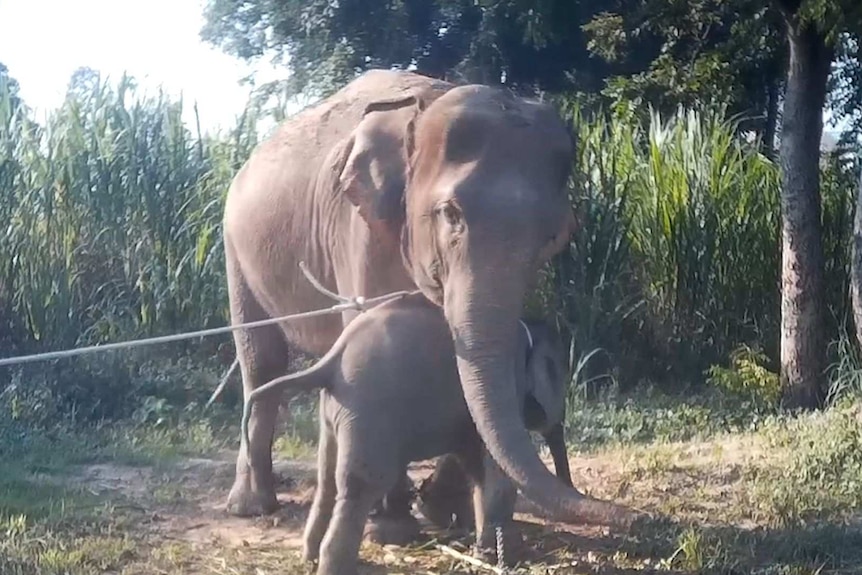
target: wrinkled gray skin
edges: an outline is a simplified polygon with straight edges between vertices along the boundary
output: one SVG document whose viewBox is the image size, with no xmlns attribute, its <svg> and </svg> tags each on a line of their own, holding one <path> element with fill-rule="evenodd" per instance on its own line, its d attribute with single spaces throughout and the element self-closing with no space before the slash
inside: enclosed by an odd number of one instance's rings
<svg viewBox="0 0 862 575">
<path fill-rule="evenodd" d="M 542 435 L 552 457 L 557 477 L 567 486 L 573 486 L 571 478 L 564 432 L 566 391 L 563 357 L 558 337 L 549 330 L 548 326 L 541 323 L 532 323 L 529 328 L 531 333 L 530 348 L 527 353 L 528 361 L 546 361 L 545 374 L 550 385 L 529 385 L 525 393 L 522 411 L 526 428 Z M 473 530 L 475 526 L 471 489 L 466 471 L 457 458 L 451 455 L 444 455 L 439 459 L 432 475 L 422 481 L 417 492 L 417 509 L 429 520 L 439 528 L 455 528 Z M 547 348 L 551 353 L 544 353 L 544 358 L 532 356 L 533 344 L 539 349 Z"/>
<path fill-rule="evenodd" d="M 307 283 L 297 264 L 302 260 L 325 287 L 343 295 L 375 296 L 397 290 L 418 288 L 443 311 L 455 344 L 458 370 L 468 408 L 491 455 L 528 498 L 560 518 L 630 525 L 636 516 L 630 509 L 588 498 L 558 481 L 541 462 L 526 429 L 519 422 L 518 404 L 512 379 L 514 354 L 524 296 L 537 276 L 537 268 L 567 243 L 574 222 L 565 187 L 574 149 L 565 125 L 551 106 L 519 99 L 503 90 L 476 85 L 459 87 L 408 72 L 375 70 L 367 72 L 321 103 L 285 121 L 270 138 L 259 145 L 235 177 L 227 196 L 223 228 L 231 320 L 235 324 L 328 307 L 332 303 Z M 233 332 L 245 394 L 288 371 L 290 345 L 318 356 L 326 353 L 355 312 Z M 271 451 L 278 400 L 255 404 L 250 421 L 250 441 L 238 453 L 235 481 L 228 498 L 228 510 L 241 516 L 270 512 L 277 508 Z"/>
<path fill-rule="evenodd" d="M 443 312 L 420 293 L 380 305 L 351 322 L 327 354 L 312 368 L 273 380 L 250 394 L 243 423 L 254 405 L 267 402 L 274 390 L 285 389 L 293 394 L 322 387 L 320 406 L 321 427 L 318 460 L 318 487 L 304 533 L 304 558 L 319 559 L 319 575 L 356 573 L 357 556 L 367 517 L 374 503 L 398 483 L 408 463 L 454 452 L 471 481 L 479 547 L 493 555 L 495 543 L 494 525 L 501 525 L 508 534 L 516 497 L 516 486 L 505 476 L 486 451 L 472 421 L 459 380 L 453 344 Z M 564 360 L 561 345 L 542 324 L 531 322 L 515 341 L 514 382 L 519 405 L 524 406 L 527 395 L 535 398 L 533 407 L 559 420 L 565 400 Z M 533 422 L 540 422 L 533 412 Z"/>
<path fill-rule="evenodd" d="M 417 494 L 417 509 L 437 527 L 446 528 L 474 529 L 475 523 L 470 486 L 465 470 L 456 457 L 445 455 L 439 459 L 432 475 L 421 482 Z M 546 367 L 549 381 L 560 382 L 556 387 L 538 386 L 536 391 L 528 390 L 524 398 L 524 421 L 527 429 L 541 434 L 547 445 L 553 460 L 557 477 L 566 485 L 572 486 L 563 426 L 565 411 L 559 408 L 565 405 L 565 387 L 555 366 L 550 364 Z M 531 327 L 533 333 L 547 331 L 546 326 L 535 325 Z"/>
</svg>

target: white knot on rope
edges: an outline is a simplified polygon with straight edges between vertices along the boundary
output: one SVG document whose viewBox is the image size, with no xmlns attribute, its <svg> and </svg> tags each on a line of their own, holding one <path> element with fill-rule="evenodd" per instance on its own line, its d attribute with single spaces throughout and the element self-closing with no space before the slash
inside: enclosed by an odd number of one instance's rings
<svg viewBox="0 0 862 575">
<path fill-rule="evenodd" d="M 324 287 L 309 271 L 304 261 L 300 261 L 298 265 L 308 281 L 322 294 L 338 302 L 341 306 L 345 306 L 349 309 L 354 309 L 363 312 L 378 303 L 380 303 L 415 292 L 398 292 L 369 299 L 363 296 L 347 297 L 336 293 Z"/>
</svg>

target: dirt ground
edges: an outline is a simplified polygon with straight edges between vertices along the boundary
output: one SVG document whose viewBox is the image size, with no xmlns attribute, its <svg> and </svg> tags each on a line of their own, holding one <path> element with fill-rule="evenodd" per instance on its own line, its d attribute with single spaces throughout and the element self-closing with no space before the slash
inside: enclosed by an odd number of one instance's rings
<svg viewBox="0 0 862 575">
<path fill-rule="evenodd" d="M 505 551 L 519 561 L 512 573 L 536 575 L 565 574 L 629 575 L 637 573 L 681 573 L 705 575 L 842 575 L 862 572 L 862 517 L 784 525 L 777 521 L 787 505 L 811 505 L 812 491 L 777 497 L 771 490 L 797 484 L 779 482 L 800 446 L 793 439 L 802 427 L 774 438 L 764 433 L 725 434 L 707 439 L 612 447 L 589 454 L 570 454 L 570 465 L 575 486 L 593 496 L 642 509 L 661 519 L 626 534 L 606 527 L 546 522 L 526 500 L 519 499 L 515 520 L 523 542 Z M 77 569 L 19 570 L 14 575 L 47 574 L 82 575 L 251 575 L 314 574 L 314 566 L 300 561 L 301 534 L 315 488 L 314 456 L 275 461 L 280 509 L 268 516 L 249 518 L 230 517 L 223 508 L 234 477 L 235 452 L 228 450 L 200 458 L 133 458 L 64 468 L 61 474 L 41 474 L 26 480 L 35 486 L 47 482 L 96 496 L 70 499 L 71 505 L 89 505 L 85 522 L 69 523 L 62 508 L 51 507 L 51 532 L 38 534 L 7 547 L 17 558 L 42 566 L 63 561 Z M 399 574 L 490 573 L 492 566 L 476 566 L 446 552 L 444 547 L 467 554 L 472 540 L 466 533 L 435 530 L 424 522 L 422 538 L 405 546 L 380 546 L 365 542 L 360 553 L 361 575 Z M 409 473 L 415 484 L 432 472 L 431 461 L 412 465 Z M 819 487 L 817 503 L 828 504 L 841 492 L 836 484 L 832 492 Z M 815 426 L 817 433 L 843 437 L 840 426 L 833 425 L 829 433 Z"/>
<path fill-rule="evenodd" d="M 246 572 L 203 568 L 194 557 L 208 554 L 208 549 L 237 550 L 248 556 L 274 552 L 297 558 L 284 572 L 313 572 L 298 560 L 302 529 L 315 489 L 314 461 L 280 461 L 275 464 L 276 473 L 282 480 L 279 487 L 280 510 L 269 516 L 252 518 L 233 517 L 224 512 L 224 502 L 233 479 L 234 462 L 232 453 L 225 453 L 217 459 L 188 459 L 178 464 L 150 467 L 98 464 L 79 467 L 71 478 L 73 482 L 96 495 L 105 496 L 119 508 L 135 512 L 134 530 L 136 539 L 148 541 L 151 547 L 162 547 L 173 543 L 193 551 L 182 573 Z M 529 502 L 519 497 L 516 520 L 525 543 L 518 556 L 533 573 L 651 573 L 650 565 L 656 561 L 647 556 L 623 562 L 632 564 L 631 569 L 620 566 L 620 549 L 623 544 L 605 528 L 550 523 L 538 518 Z M 442 543 L 465 553 L 470 542 L 465 534 L 435 531 L 420 517 L 423 527 L 423 540 L 405 547 L 362 545 L 363 573 L 396 573 L 481 572 L 463 562 L 444 555 L 434 544 Z M 582 459 L 572 462 L 573 479 L 580 485 L 607 480 L 607 464 Z M 431 464 L 427 462 L 411 466 L 410 476 L 416 482 L 431 473 Z M 271 572 L 258 569 L 258 575 Z"/>
</svg>

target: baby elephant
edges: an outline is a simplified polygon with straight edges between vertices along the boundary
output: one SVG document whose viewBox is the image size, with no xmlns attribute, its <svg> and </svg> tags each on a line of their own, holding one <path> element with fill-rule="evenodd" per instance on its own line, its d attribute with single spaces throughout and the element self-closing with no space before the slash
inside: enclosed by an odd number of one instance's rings
<svg viewBox="0 0 862 575">
<path fill-rule="evenodd" d="M 417 492 L 417 509 L 437 527 L 444 528 L 474 529 L 475 525 L 471 495 L 471 489 L 463 467 L 457 457 L 446 455 L 439 460 L 432 475 L 422 481 Z M 554 462 L 556 474 L 566 485 L 573 487 L 569 468 L 562 421 L 550 422 L 545 419 L 545 412 L 535 396 L 528 392 L 524 412 L 527 429 L 541 433 L 548 447 Z M 556 400 L 561 406 L 565 403 L 564 388 L 560 386 L 560 393 Z M 531 415 L 539 420 L 531 419 Z"/>
<path fill-rule="evenodd" d="M 319 559 L 318 575 L 348 575 L 356 573 L 358 556 L 366 521 L 373 506 L 403 478 L 408 463 L 454 453 L 472 483 L 477 542 L 480 549 L 494 548 L 494 527 L 510 524 L 514 510 L 517 488 L 488 454 L 470 416 L 460 384 L 452 338 L 441 309 L 418 293 L 379 305 L 353 319 L 327 354 L 311 368 L 275 379 L 250 394 L 244 411 L 242 437 L 247 442 L 247 424 L 253 403 L 274 388 L 285 388 L 292 394 L 321 387 L 319 408 L 320 428 L 318 463 L 318 486 L 303 535 L 303 559 Z M 556 340 L 539 336 L 538 325 L 520 330 L 521 352 L 513 358 L 519 394 L 523 402 L 528 391 L 541 402 L 543 397 L 563 394 L 552 390 L 562 388 L 564 371 L 562 350 Z M 541 405 L 545 411 L 565 408 Z"/>
<path fill-rule="evenodd" d="M 564 374 L 559 372 L 555 362 L 550 355 L 546 359 L 546 377 L 535 381 L 528 380 L 522 411 L 526 428 L 542 435 L 553 459 L 556 475 L 568 486 L 573 487 L 571 479 L 564 434 L 564 427 L 566 390 Z M 456 456 L 444 455 L 438 462 L 432 475 L 421 482 L 417 494 L 417 507 L 422 514 L 439 528 L 473 529 L 475 524 L 470 486 L 463 467 Z M 534 345 L 538 342 L 539 349 L 555 346 L 556 339 L 544 324 L 535 324 L 528 327 L 524 324 L 528 337 L 528 354 L 532 353 Z"/>
</svg>

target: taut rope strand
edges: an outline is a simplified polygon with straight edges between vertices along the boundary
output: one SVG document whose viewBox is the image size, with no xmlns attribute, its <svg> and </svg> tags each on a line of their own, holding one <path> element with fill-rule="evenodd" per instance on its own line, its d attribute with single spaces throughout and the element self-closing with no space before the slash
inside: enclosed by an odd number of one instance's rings
<svg viewBox="0 0 862 575">
<path fill-rule="evenodd" d="M 347 298 L 333 293 L 322 286 L 309 272 L 304 262 L 300 262 L 299 266 L 306 277 L 315 287 L 325 295 L 340 302 L 328 308 L 240 324 L 183 333 L 80 348 L 21 356 L 0 359 L 0 367 L 77 356 L 90 353 L 138 347 L 162 343 L 166 343 L 226 333 L 242 329 L 251 329 L 279 323 L 285 321 L 309 318 L 349 311 L 363 312 L 378 304 L 418 292 L 399 291 L 368 299 L 362 296 Z"/>
</svg>

